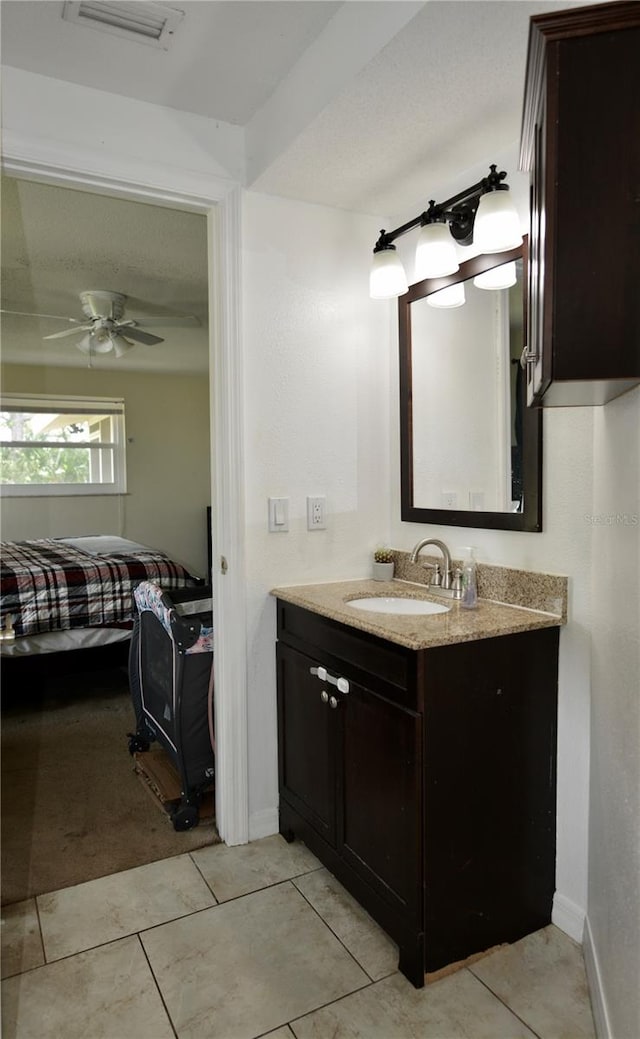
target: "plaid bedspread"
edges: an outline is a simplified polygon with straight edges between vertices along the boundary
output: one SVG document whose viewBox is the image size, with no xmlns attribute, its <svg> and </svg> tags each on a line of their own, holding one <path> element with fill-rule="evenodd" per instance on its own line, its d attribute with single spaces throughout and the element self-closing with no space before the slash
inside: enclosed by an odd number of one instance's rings
<svg viewBox="0 0 640 1039">
<path fill-rule="evenodd" d="M 132 554 L 92 555 L 51 538 L 17 542 L 5 542 L 0 545 L 0 616 L 3 628 L 6 614 L 12 615 L 16 636 L 77 628 L 126 624 L 133 619 L 133 590 L 142 580 L 150 580 L 169 590 L 191 586 L 199 583 L 183 566 L 152 550 Z"/>
</svg>

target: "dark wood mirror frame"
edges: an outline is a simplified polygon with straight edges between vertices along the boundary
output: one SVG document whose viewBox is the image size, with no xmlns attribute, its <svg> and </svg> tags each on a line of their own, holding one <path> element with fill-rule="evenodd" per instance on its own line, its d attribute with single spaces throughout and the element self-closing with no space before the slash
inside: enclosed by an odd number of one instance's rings
<svg viewBox="0 0 640 1039">
<path fill-rule="evenodd" d="M 411 304 L 441 289 L 459 282 L 466 281 L 494 267 L 521 257 L 523 261 L 523 328 L 526 336 L 527 322 L 527 238 L 522 246 L 506 252 L 476 256 L 463 264 L 454 275 L 438 279 L 427 279 L 410 286 L 408 292 L 398 298 L 400 382 L 401 513 L 401 521 L 457 526 L 537 532 L 542 531 L 542 409 L 523 406 L 523 466 L 522 470 L 524 501 L 524 511 L 516 513 L 427 508 L 416 506 L 413 499 L 413 411 L 411 320 Z"/>
</svg>

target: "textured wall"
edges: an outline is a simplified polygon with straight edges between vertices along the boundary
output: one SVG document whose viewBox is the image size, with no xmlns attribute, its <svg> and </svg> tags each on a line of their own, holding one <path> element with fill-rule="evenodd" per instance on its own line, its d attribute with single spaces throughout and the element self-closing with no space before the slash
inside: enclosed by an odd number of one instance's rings
<svg viewBox="0 0 640 1039">
<path fill-rule="evenodd" d="M 2 385 L 5 392 L 40 393 L 97 396 L 116 396 L 125 398 L 127 449 L 128 494 L 121 496 L 102 496 L 30 498 L 2 498 L 2 538 L 6 540 L 104 533 L 116 533 L 163 550 L 204 577 L 207 568 L 206 535 L 206 507 L 210 502 L 209 425 L 208 381 L 207 376 L 156 375 L 99 370 L 7 365 L 2 367 Z"/>
<path fill-rule="evenodd" d="M 275 640 L 275 602 L 267 593 L 276 585 L 343 578 L 367 573 L 371 549 L 388 535 L 389 452 L 388 405 L 390 307 L 373 305 L 368 297 L 368 260 L 379 221 L 331 209 L 249 193 L 244 196 L 243 293 L 245 408 L 249 743 L 251 832 L 254 836 L 277 827 L 277 756 L 274 648 Z M 270 534 L 267 530 L 267 500 L 270 495 L 290 498 L 290 533 Z M 327 530 L 311 532 L 306 529 L 306 495 L 327 495 Z"/>
</svg>

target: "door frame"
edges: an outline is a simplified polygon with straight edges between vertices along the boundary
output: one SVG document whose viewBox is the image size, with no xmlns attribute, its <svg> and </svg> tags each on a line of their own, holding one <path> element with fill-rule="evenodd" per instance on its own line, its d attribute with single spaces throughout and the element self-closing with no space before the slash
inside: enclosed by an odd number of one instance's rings
<svg viewBox="0 0 640 1039">
<path fill-rule="evenodd" d="M 131 180 L 126 158 L 108 155 L 109 174 L 96 167 L 94 155 L 51 143 L 18 141 L 8 133 L 2 161 L 3 172 L 14 177 L 197 212 L 207 216 L 209 303 L 209 377 L 213 563 L 212 574 L 215 644 L 216 822 L 221 837 L 229 846 L 249 841 L 248 741 L 246 639 L 243 411 L 243 371 L 241 325 L 241 188 L 235 181 L 156 163 L 135 163 L 136 180 Z"/>
</svg>

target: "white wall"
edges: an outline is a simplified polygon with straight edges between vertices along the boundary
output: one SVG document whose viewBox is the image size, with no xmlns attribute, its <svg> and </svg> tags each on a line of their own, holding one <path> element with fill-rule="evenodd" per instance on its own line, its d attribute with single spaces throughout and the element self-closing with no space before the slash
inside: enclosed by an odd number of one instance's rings
<svg viewBox="0 0 640 1039">
<path fill-rule="evenodd" d="M 117 534 L 162 550 L 201 577 L 207 574 L 206 506 L 210 504 L 209 395 L 207 376 L 129 372 L 120 370 L 55 368 L 33 366 L 3 365 L 2 388 L 7 392 L 123 397 L 125 404 L 128 490 L 126 495 L 70 496 L 38 498 L 13 498 L 4 496 L 1 503 L 2 539 L 9 540 L 108 533 Z"/>
<path fill-rule="evenodd" d="M 640 1035 L 640 785 L 640 499 L 638 484 L 640 465 L 640 389 L 636 389 L 594 412 L 594 496 L 591 522 L 592 542 L 592 634 L 591 781 L 590 800 L 588 941 L 594 964 L 591 980 L 602 998 L 595 1008 L 600 1025 L 599 1034 L 624 1039 Z"/>
<path fill-rule="evenodd" d="M 389 459 L 388 396 L 389 307 L 373 305 L 368 297 L 368 260 L 378 220 L 322 207 L 246 192 L 243 217 L 243 299 L 245 402 L 249 756 L 250 768 L 250 831 L 253 837 L 277 829 L 277 762 L 275 667 L 275 602 L 268 594 L 273 586 L 366 575 L 372 547 L 388 535 Z M 285 496 L 290 498 L 290 533 L 269 534 L 267 530 L 267 497 Z M 327 495 L 327 530 L 308 532 L 306 528 L 306 495 Z"/>
</svg>

